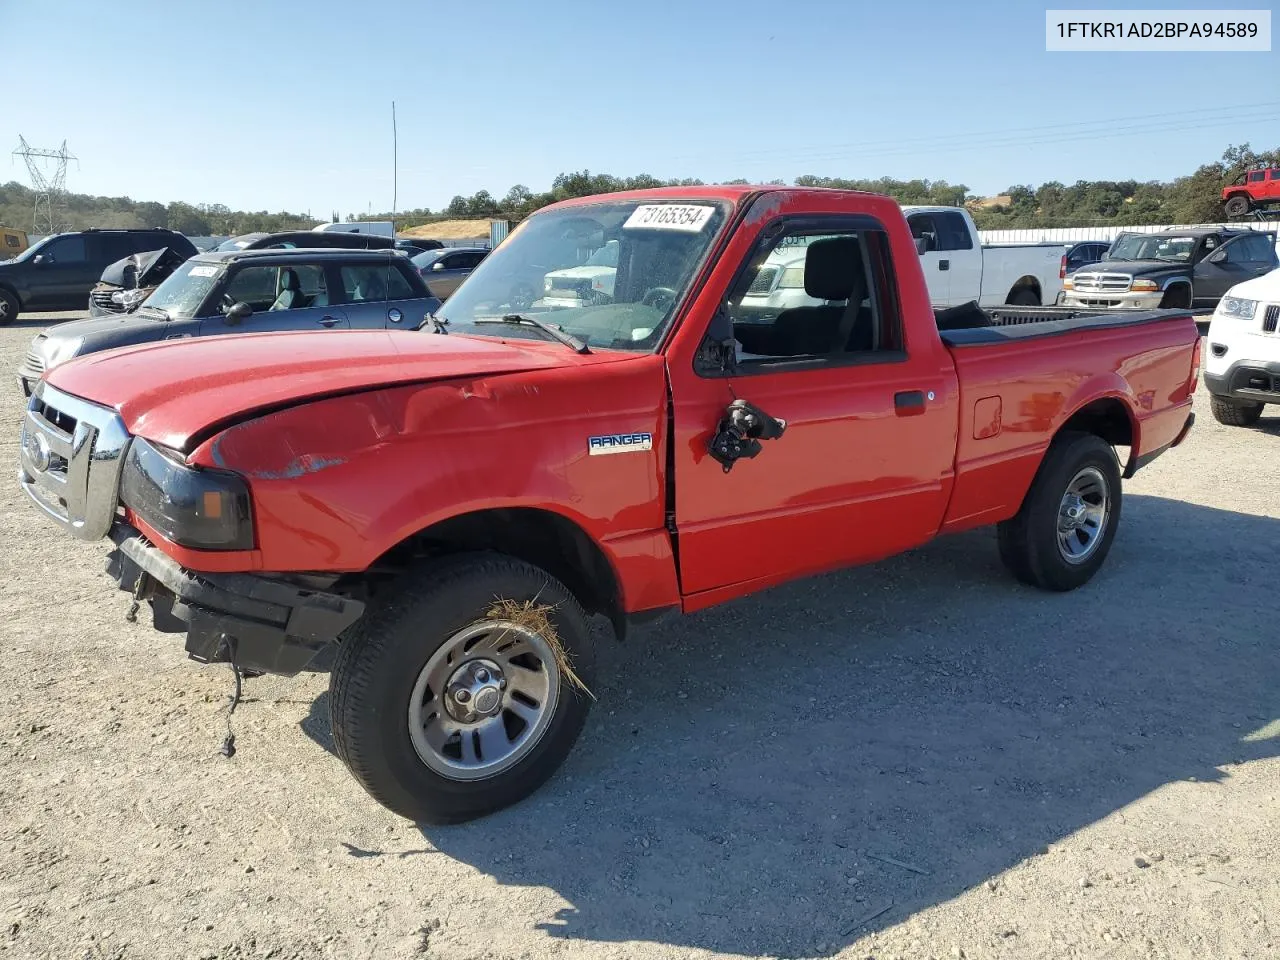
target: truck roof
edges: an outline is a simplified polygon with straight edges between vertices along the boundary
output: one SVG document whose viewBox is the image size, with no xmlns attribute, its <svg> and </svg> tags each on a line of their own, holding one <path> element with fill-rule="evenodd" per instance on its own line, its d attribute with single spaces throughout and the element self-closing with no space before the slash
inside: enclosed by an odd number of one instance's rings
<svg viewBox="0 0 1280 960">
<path fill-rule="evenodd" d="M 870 192 L 823 187 L 806 187 L 769 184 L 677 186 L 624 191 L 573 198 L 558 202 L 542 209 L 576 206 L 604 201 L 663 200 L 720 200 L 735 202 L 757 193 L 790 194 L 794 195 L 818 192 L 856 197 L 874 198 L 878 202 L 886 199 L 883 195 Z"/>
<path fill-rule="evenodd" d="M 377 249 L 317 247 L 295 247 L 293 248 L 270 248 L 246 250 L 211 251 L 198 254 L 190 259 L 204 262 L 223 263 L 239 260 L 298 257 L 309 260 L 335 258 L 384 261 L 390 256 L 403 255 L 405 251 L 393 248 Z"/>
</svg>

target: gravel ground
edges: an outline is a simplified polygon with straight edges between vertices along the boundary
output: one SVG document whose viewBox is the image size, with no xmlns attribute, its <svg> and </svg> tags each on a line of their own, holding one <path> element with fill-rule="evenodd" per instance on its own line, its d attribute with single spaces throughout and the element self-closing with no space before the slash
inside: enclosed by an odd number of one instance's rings
<svg viewBox="0 0 1280 960">
<path fill-rule="evenodd" d="M 1191 438 L 1126 485 L 1123 526 L 1105 570 L 1088 588 L 1060 597 L 1021 587 L 1002 572 L 990 532 L 957 536 L 879 565 L 805 581 L 607 644 L 597 709 L 567 766 L 530 801 L 463 827 L 419 829 L 374 805 L 330 752 L 325 678 L 253 680 L 234 719 L 239 753 L 219 757 L 231 673 L 186 661 L 179 640 L 124 621 L 127 600 L 102 577 L 103 548 L 74 542 L 37 517 L 9 478 L 0 489 L 0 729 L 0 951 L 27 958 L 366 957 L 371 958 L 675 957 L 1258 958 L 1280 955 L 1280 759 L 1280 669 L 1274 645 L 1280 575 L 1280 416 L 1250 431 L 1217 426 L 1202 390 Z M 13 464 L 21 402 L 11 380 L 0 397 L 0 460 Z M 0 330 L 0 370 L 12 371 L 43 317 Z"/>
</svg>

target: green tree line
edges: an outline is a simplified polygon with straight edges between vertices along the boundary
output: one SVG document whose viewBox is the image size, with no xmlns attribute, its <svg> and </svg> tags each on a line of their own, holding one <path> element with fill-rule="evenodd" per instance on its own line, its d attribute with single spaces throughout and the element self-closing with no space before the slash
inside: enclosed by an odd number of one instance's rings
<svg viewBox="0 0 1280 960">
<path fill-rule="evenodd" d="M 1222 219 L 1221 190 L 1255 165 L 1280 165 L 1280 148 L 1257 153 L 1247 144 L 1229 147 L 1219 159 L 1172 181 L 1079 181 L 1070 186 L 1055 181 L 1038 185 L 1012 185 L 1001 194 L 1008 202 L 978 204 L 966 185 L 939 180 L 856 179 L 811 175 L 795 178 L 794 185 L 862 190 L 886 194 L 904 204 L 969 205 L 980 228 L 1043 227 L 1213 222 Z M 123 227 L 167 227 L 193 236 L 308 229 L 320 221 L 302 214 L 234 211 L 221 204 L 170 203 L 70 194 L 61 215 L 68 229 Z M 484 189 L 468 197 L 457 194 L 443 210 L 420 208 L 396 212 L 395 221 L 401 229 L 448 219 L 498 217 L 517 221 L 543 206 L 565 199 L 624 190 L 679 185 L 703 185 L 696 179 L 661 179 L 645 174 L 622 177 L 585 170 L 558 174 L 547 192 L 535 192 L 521 183 L 511 187 L 500 199 Z M 36 194 L 15 181 L 0 186 L 0 223 L 30 230 Z M 391 220 L 390 211 L 362 216 L 348 215 L 347 220 Z"/>
</svg>

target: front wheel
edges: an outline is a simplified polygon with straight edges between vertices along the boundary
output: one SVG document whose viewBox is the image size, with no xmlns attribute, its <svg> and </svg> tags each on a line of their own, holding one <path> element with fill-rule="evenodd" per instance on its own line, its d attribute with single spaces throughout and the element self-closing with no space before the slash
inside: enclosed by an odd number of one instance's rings
<svg viewBox="0 0 1280 960">
<path fill-rule="evenodd" d="M 15 320 L 19 312 L 20 306 L 19 302 L 15 296 L 5 289 L 0 289 L 0 325 L 6 324 Z"/>
<path fill-rule="evenodd" d="M 1250 201 L 1248 197 L 1240 195 L 1234 195 L 1227 200 L 1224 206 L 1225 214 L 1230 217 L 1242 217 L 1248 214 L 1251 207 Z"/>
<path fill-rule="evenodd" d="M 1211 396 L 1211 408 L 1214 418 L 1220 423 L 1225 425 L 1246 427 L 1255 425 L 1261 417 L 1265 404 L 1258 402 L 1240 402 L 1216 396 Z"/>
<path fill-rule="evenodd" d="M 340 647 L 330 684 L 330 718 L 337 753 L 369 794 L 392 811 L 417 822 L 448 823 L 465 821 L 513 804 L 536 790 L 562 763 L 579 735 L 587 714 L 594 653 L 586 614 L 567 588 L 542 570 L 516 559 L 492 553 L 446 558 L 409 576 L 397 594 L 364 618 Z"/>
<path fill-rule="evenodd" d="M 998 539 L 1001 558 L 1019 580 L 1042 589 L 1061 591 L 1072 590 L 1088 582 L 1101 567 L 1111 547 L 1120 518 L 1121 500 L 1121 473 L 1113 448 L 1096 435 L 1072 432 L 1060 435 L 1050 446 L 1018 514 L 998 525 Z"/>
</svg>

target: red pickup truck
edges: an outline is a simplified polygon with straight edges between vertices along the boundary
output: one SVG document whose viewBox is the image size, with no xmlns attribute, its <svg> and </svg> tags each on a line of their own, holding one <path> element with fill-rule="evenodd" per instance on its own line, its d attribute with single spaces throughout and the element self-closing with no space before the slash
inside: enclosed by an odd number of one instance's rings
<svg viewBox="0 0 1280 960">
<path fill-rule="evenodd" d="M 337 752 L 372 796 L 404 817 L 436 822 L 464 820 L 507 805 L 535 790 L 564 760 L 585 721 L 594 671 L 590 615 L 605 615 L 617 631 L 667 611 L 694 611 L 808 574 L 884 558 L 948 533 L 997 523 L 1000 556 L 1018 580 L 1054 591 L 1083 586 L 1104 562 L 1120 522 L 1121 480 L 1187 436 L 1201 357 L 1194 319 L 1178 310 L 1086 317 L 1053 308 L 933 312 L 915 244 L 897 204 L 882 196 L 819 189 L 700 187 L 614 194 L 556 204 L 527 219 L 418 330 L 276 333 L 142 345 L 85 357 L 55 368 L 34 390 L 22 429 L 20 481 L 38 506 L 77 538 L 114 540 L 108 571 L 138 601 L 149 602 L 156 628 L 185 633 L 189 656 L 251 673 L 294 674 L 331 654 L 331 719 Z M 616 240 L 617 272 L 562 310 L 527 296 L 533 277 L 562 271 Z M 782 308 L 752 306 L 757 270 L 784 247 L 795 292 Z"/>
</svg>

